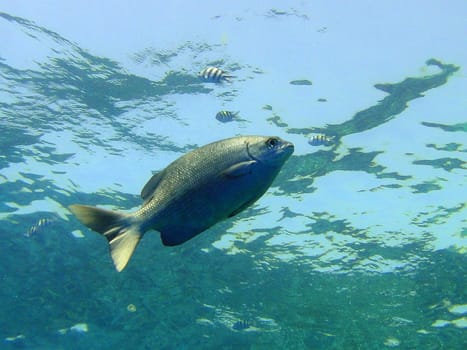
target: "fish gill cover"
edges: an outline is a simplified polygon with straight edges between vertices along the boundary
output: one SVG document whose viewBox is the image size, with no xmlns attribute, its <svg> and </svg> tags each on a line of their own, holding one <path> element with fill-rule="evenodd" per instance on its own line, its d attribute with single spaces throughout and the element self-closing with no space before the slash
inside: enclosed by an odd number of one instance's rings
<svg viewBox="0 0 467 350">
<path fill-rule="evenodd" d="M 460 67 L 431 58 L 425 64 L 438 69 L 431 74 L 374 84 L 384 95 L 373 105 L 348 116 L 343 122 L 322 126 L 294 127 L 294 118 L 271 101 L 265 110 L 259 104 L 257 111 L 276 133 L 304 141 L 317 132 L 334 138 L 331 146 L 305 151 L 291 157 L 265 198 L 234 220 L 225 221 L 186 245 L 169 249 L 161 248 L 157 234 L 147 234 L 133 262 L 121 276 L 113 272 L 103 240 L 78 224 L 66 209 L 69 204 L 80 202 L 129 210 L 140 205 L 139 191 L 154 170 L 159 170 L 179 155 L 201 145 L 189 117 L 179 114 L 180 95 L 206 103 L 211 95 L 226 106 L 242 93 L 234 85 L 214 87 L 204 83 L 196 75 L 205 66 L 221 66 L 247 83 L 265 74 L 262 70 L 230 57 L 216 61 L 210 53 L 223 47 L 190 41 L 170 50 L 145 49 L 132 56 L 135 64 L 151 66 L 160 76 L 150 78 L 131 73 L 112 59 L 96 56 L 54 32 L 22 18 L 0 12 L 0 25 L 9 28 L 34 55 L 19 61 L 6 50 L 0 55 L 0 146 L 0 207 L 1 241 L 0 335 L 6 347 L 90 349 L 131 348 L 150 349 L 239 348 L 324 349 L 397 347 L 401 342 L 408 348 L 462 348 L 465 343 L 465 326 L 453 306 L 466 303 L 465 199 L 458 195 L 465 175 L 465 143 L 438 141 L 422 136 L 435 129 L 440 140 L 450 139 L 454 133 L 465 133 L 465 123 L 446 124 L 427 121 L 412 125 L 415 135 L 392 134 L 390 121 L 409 119 L 410 103 L 447 83 Z M 287 17 L 308 20 L 294 9 L 284 10 L 271 9 L 263 16 L 271 21 Z M 196 119 L 213 128 L 215 112 Z M 397 146 L 419 136 L 419 145 L 401 149 Z M 241 133 L 256 128 L 242 125 L 232 132 Z M 189 57 L 192 67 L 182 65 Z"/>
</svg>

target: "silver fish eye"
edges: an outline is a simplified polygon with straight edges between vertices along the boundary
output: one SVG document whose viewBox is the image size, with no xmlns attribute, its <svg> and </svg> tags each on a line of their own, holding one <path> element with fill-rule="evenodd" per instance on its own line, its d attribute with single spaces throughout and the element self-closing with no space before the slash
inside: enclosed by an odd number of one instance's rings
<svg viewBox="0 0 467 350">
<path fill-rule="evenodd" d="M 278 145 L 279 141 L 277 138 L 269 138 L 266 142 L 266 144 L 268 148 L 268 149 L 272 149 L 276 147 Z"/>
</svg>

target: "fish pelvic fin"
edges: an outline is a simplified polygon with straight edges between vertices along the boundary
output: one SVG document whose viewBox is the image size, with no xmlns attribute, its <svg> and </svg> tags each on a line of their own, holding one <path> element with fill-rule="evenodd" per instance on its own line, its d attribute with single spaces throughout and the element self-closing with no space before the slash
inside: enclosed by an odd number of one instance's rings
<svg viewBox="0 0 467 350">
<path fill-rule="evenodd" d="M 119 272 L 124 269 L 133 254 L 135 249 L 143 235 L 139 227 L 130 220 L 129 215 L 113 211 L 85 205 L 71 205 L 69 208 L 74 215 L 87 227 L 105 236 L 109 243 L 111 256 L 116 269 Z"/>
</svg>

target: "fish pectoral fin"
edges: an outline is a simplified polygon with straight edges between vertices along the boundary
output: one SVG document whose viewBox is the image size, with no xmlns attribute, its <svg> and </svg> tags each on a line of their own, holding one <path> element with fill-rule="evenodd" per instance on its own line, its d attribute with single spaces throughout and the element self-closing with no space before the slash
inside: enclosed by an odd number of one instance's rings
<svg viewBox="0 0 467 350">
<path fill-rule="evenodd" d="M 233 178 L 237 178 L 248 174 L 251 173 L 251 166 L 257 161 L 252 160 L 251 161 L 247 161 L 239 163 L 236 164 L 228 168 L 222 172 L 222 174 L 228 177 Z"/>
</svg>

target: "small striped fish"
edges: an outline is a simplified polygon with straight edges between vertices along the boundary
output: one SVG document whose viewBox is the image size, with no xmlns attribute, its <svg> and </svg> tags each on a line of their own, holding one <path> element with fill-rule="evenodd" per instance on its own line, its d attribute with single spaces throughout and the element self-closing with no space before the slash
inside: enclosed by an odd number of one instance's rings
<svg viewBox="0 0 467 350">
<path fill-rule="evenodd" d="M 232 329 L 236 330 L 238 331 L 247 329 L 251 327 L 251 324 L 246 320 L 238 320 L 232 325 Z"/>
<path fill-rule="evenodd" d="M 204 69 L 199 73 L 199 77 L 204 81 L 207 82 L 220 83 L 226 81 L 228 82 L 233 76 L 228 74 L 224 71 L 221 69 L 214 67 L 208 67 Z"/>
<path fill-rule="evenodd" d="M 219 121 L 224 123 L 227 122 L 233 121 L 237 116 L 239 112 L 225 111 L 224 109 L 223 111 L 219 111 L 216 115 L 216 119 Z"/>
<path fill-rule="evenodd" d="M 53 219 L 45 218 L 41 218 L 36 224 L 32 225 L 24 235 L 27 237 L 30 237 L 36 234 L 41 231 L 44 227 L 48 226 L 56 220 Z"/>
<path fill-rule="evenodd" d="M 317 146 L 326 145 L 326 146 L 330 145 L 333 141 L 333 137 L 330 137 L 323 134 L 318 134 L 313 136 L 309 139 L 308 143 L 313 146 Z"/>
</svg>

